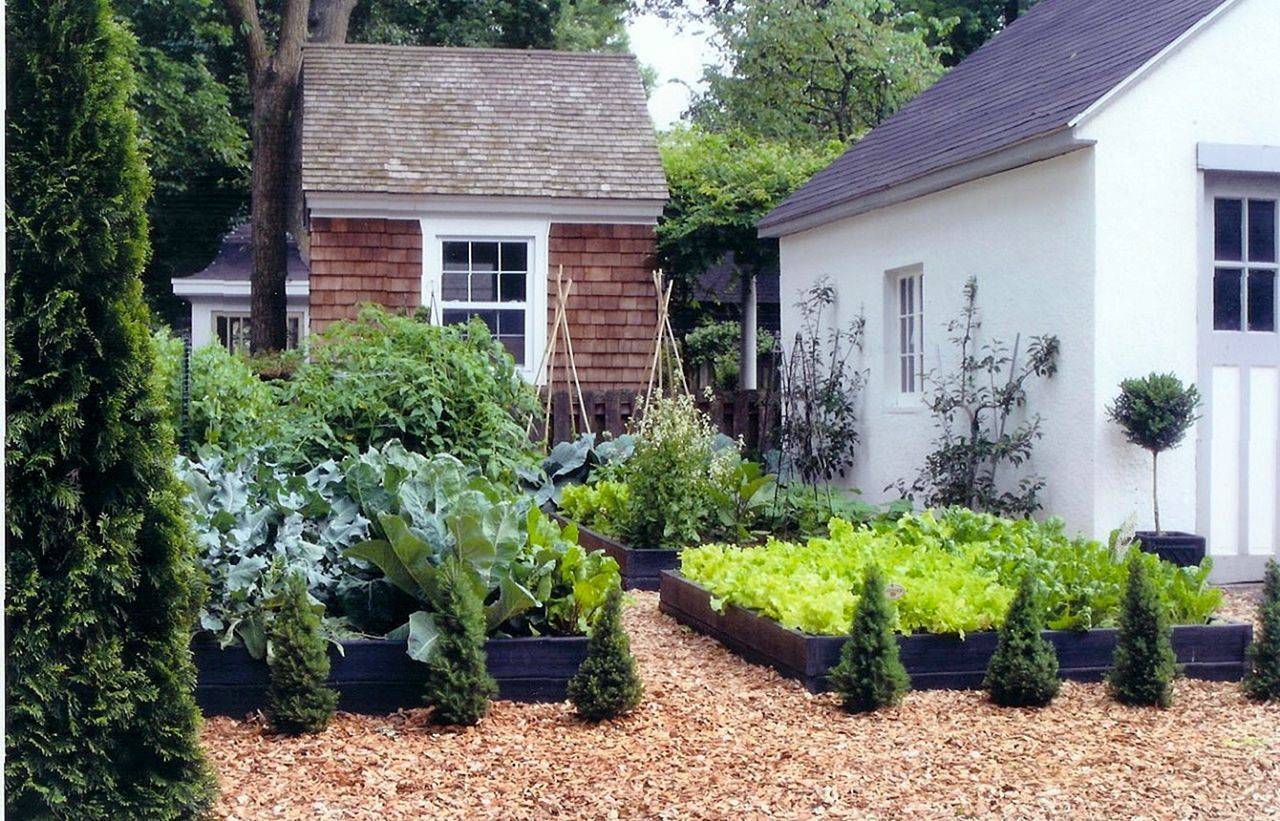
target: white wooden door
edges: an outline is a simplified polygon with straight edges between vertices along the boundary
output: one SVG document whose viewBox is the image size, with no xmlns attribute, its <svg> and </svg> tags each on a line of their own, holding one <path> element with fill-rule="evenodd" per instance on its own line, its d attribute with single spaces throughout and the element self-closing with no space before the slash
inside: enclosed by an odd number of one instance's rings
<svg viewBox="0 0 1280 821">
<path fill-rule="evenodd" d="M 1219 582 L 1260 579 L 1266 559 L 1276 555 L 1280 539 L 1280 472 L 1280 335 L 1278 325 L 1278 238 L 1280 234 L 1280 181 L 1275 177 L 1225 177 L 1206 180 L 1199 325 L 1199 386 L 1205 398 L 1198 433 L 1197 528 L 1206 537 Z"/>
</svg>

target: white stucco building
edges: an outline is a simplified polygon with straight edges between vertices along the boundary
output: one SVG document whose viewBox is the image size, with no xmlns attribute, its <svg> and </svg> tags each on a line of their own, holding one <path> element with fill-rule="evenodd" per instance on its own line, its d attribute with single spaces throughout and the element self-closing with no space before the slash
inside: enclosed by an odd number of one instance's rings
<svg viewBox="0 0 1280 821">
<path fill-rule="evenodd" d="M 1279 542 L 1280 336 L 1277 332 L 1277 202 L 1280 198 L 1280 5 L 1277 0 L 1044 0 L 855 146 L 761 221 L 760 234 L 780 239 L 783 340 L 793 337 L 800 321 L 792 304 L 815 280 L 829 276 L 838 288 L 838 320 L 866 316 L 866 344 L 862 366 L 870 370 L 861 423 L 863 442 L 850 482 L 872 498 L 885 498 L 885 486 L 917 473 L 936 433 L 923 403 L 929 371 L 954 366 L 945 328 L 961 307 L 963 282 L 976 276 L 985 338 L 1054 333 L 1062 342 L 1057 375 L 1032 384 L 1028 405 L 1044 419 L 1031 470 L 1048 478 L 1043 512 L 1064 516 L 1070 528 L 1100 537 L 1135 513 L 1139 528 L 1151 528 L 1149 454 L 1127 443 L 1105 412 L 1123 378 L 1172 370 L 1203 393 L 1202 418 L 1181 448 L 1161 457 L 1162 525 L 1206 535 L 1218 579 L 1256 578 Z"/>
</svg>

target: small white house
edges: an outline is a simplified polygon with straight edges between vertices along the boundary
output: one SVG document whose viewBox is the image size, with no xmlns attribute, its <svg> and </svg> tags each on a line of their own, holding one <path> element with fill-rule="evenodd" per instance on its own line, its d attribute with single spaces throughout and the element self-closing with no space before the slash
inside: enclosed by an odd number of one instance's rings
<svg viewBox="0 0 1280 821">
<path fill-rule="evenodd" d="M 839 321 L 865 316 L 868 382 L 861 425 L 863 444 L 849 482 L 876 499 L 891 482 L 916 475 L 936 433 L 923 402 L 929 371 L 954 367 L 945 325 L 961 308 L 963 282 L 976 276 L 985 338 L 1054 333 L 1061 341 L 1059 372 L 1031 388 L 1028 405 L 1044 419 L 1031 470 L 1048 478 L 1043 511 L 1064 516 L 1070 528 L 1100 537 L 1135 513 L 1139 528 L 1151 528 L 1149 455 L 1128 443 L 1105 413 L 1123 378 L 1168 370 L 1196 383 L 1205 399 L 1194 436 L 1160 461 L 1162 526 L 1205 535 L 1220 580 L 1257 578 L 1279 542 L 1280 336 L 1277 332 L 1277 203 L 1280 197 L 1280 7 L 1278 0 L 1044 0 L 826 168 L 760 222 L 760 234 L 780 239 L 783 341 L 793 338 L 800 321 L 792 303 L 817 279 L 829 276 L 837 286 Z"/>
</svg>

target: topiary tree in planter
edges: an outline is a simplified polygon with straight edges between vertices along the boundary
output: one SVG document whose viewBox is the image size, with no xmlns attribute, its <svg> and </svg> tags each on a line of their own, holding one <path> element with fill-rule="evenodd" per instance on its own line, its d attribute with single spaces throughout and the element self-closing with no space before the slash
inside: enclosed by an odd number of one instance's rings
<svg viewBox="0 0 1280 821">
<path fill-rule="evenodd" d="M 1120 385 L 1120 394 L 1108 408 L 1109 417 L 1122 427 L 1128 440 L 1152 453 L 1152 494 L 1154 533 L 1137 535 L 1148 549 L 1158 552 L 1162 540 L 1151 538 L 1164 535 L 1160 520 L 1158 489 L 1158 458 L 1160 453 L 1178 446 L 1198 418 L 1196 411 L 1201 399 L 1195 385 L 1184 385 L 1176 375 L 1153 373 L 1145 377 L 1123 380 Z M 1203 558 L 1203 540 L 1199 539 L 1199 556 Z"/>
<path fill-rule="evenodd" d="M 591 631 L 586 656 L 577 673 L 568 683 L 568 697 L 574 704 L 580 717 L 593 721 L 619 716 L 631 711 L 642 701 L 643 685 L 635 669 L 635 660 L 630 651 L 629 639 L 621 623 L 622 597 L 621 586 L 616 586 L 609 591 L 603 609 Z"/>
<path fill-rule="evenodd" d="M 439 629 L 438 645 L 427 664 L 426 701 L 435 708 L 430 719 L 435 723 L 449 725 L 475 725 L 488 713 L 491 699 L 499 693 L 496 682 L 487 672 L 485 660 L 485 617 L 478 583 L 469 570 L 457 558 L 449 558 L 441 565 L 439 573 L 439 611 L 432 615 Z"/>
<path fill-rule="evenodd" d="M 1108 677 L 1109 688 L 1113 696 L 1121 703 L 1166 707 L 1172 703 L 1172 683 L 1176 673 L 1176 660 L 1171 641 L 1171 632 L 1165 612 L 1148 572 L 1147 563 L 1156 561 L 1134 550 L 1130 555 L 1125 593 L 1112 669 Z"/>
<path fill-rule="evenodd" d="M 1280 700 L 1280 565 L 1274 559 L 1267 562 L 1262 601 L 1259 606 L 1260 631 L 1257 638 L 1248 649 L 1248 667 L 1243 684 L 1246 694 L 1257 700 Z"/>
<path fill-rule="evenodd" d="M 867 569 L 860 598 L 852 623 L 850 638 L 843 645 L 839 662 L 829 672 L 830 686 L 842 697 L 842 707 L 849 712 L 869 712 L 884 706 L 897 705 L 910 686 L 910 680 L 900 660 L 897 638 L 893 630 L 893 616 L 880 569 L 873 565 Z"/>
<path fill-rule="evenodd" d="M 308 593 L 306 582 L 300 573 L 293 573 L 287 579 L 284 593 L 270 621 L 268 662 L 270 673 L 270 683 L 267 714 L 272 727 L 279 732 L 294 734 L 319 732 L 329 723 L 338 702 L 338 693 L 325 685 L 330 669 L 325 640 L 321 634 L 320 606 L 313 604 Z"/>
<path fill-rule="evenodd" d="M 113 818 L 188 819 L 202 816 L 215 788 L 201 753 L 189 640 L 198 602 L 193 541 L 183 513 L 180 488 L 173 471 L 173 434 L 156 369 L 139 274 L 149 254 L 145 208 L 150 186 L 138 141 L 127 33 L 116 23 L 106 0 L 14 0 L 7 7 L 6 233 L 6 439 L 5 526 L 6 718 L 5 807 L 11 818 Z"/>
<path fill-rule="evenodd" d="M 1058 694 L 1060 687 L 1058 658 L 1054 646 L 1042 637 L 1043 618 L 1035 600 L 1035 580 L 1029 571 L 1023 577 L 1016 595 L 1010 606 L 1004 623 L 1000 630 L 997 648 L 990 661 L 983 684 L 994 702 L 1002 706 L 1027 707 L 1046 706 Z"/>
</svg>

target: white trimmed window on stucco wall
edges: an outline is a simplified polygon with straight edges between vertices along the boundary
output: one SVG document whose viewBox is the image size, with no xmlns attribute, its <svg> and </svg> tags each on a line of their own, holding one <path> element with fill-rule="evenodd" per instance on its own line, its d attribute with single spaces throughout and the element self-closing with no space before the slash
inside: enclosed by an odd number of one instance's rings
<svg viewBox="0 0 1280 821">
<path fill-rule="evenodd" d="M 532 380 L 546 340 L 547 249 L 549 221 L 494 218 L 468 219 L 423 219 L 423 276 L 422 299 L 434 321 L 449 324 L 479 316 L 512 354 L 525 377 Z"/>
<path fill-rule="evenodd" d="M 884 347 L 886 354 L 886 394 L 893 404 L 909 407 L 919 407 L 924 378 L 924 327 L 923 266 L 918 264 L 885 271 L 885 302 Z"/>
<path fill-rule="evenodd" d="M 215 310 L 211 312 L 211 322 L 214 340 L 221 346 L 230 352 L 248 354 L 250 350 L 250 333 L 251 315 L 248 311 L 240 312 Z M 306 333 L 305 314 L 301 312 L 289 311 L 286 316 L 287 334 L 286 348 L 291 350 L 298 348 Z"/>
</svg>

